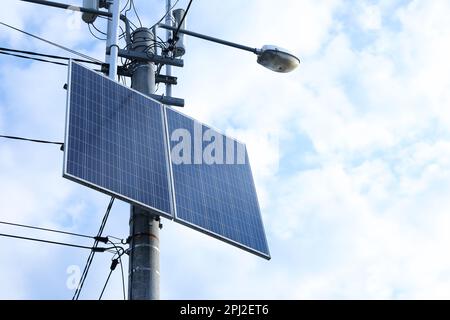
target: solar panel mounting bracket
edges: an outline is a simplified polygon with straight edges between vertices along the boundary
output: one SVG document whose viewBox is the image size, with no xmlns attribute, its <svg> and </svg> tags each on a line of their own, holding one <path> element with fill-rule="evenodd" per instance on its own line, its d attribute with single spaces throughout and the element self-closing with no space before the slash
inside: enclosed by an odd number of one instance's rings
<svg viewBox="0 0 450 320">
<path fill-rule="evenodd" d="M 134 59 L 152 62 L 156 63 L 161 64 L 169 65 L 177 67 L 184 67 L 184 60 L 180 59 L 175 59 L 162 56 L 150 53 L 146 53 L 134 51 L 129 50 L 119 49 L 118 55 L 121 57 L 129 59 Z"/>
<path fill-rule="evenodd" d="M 166 96 L 162 95 L 150 94 L 149 96 L 153 99 L 161 103 L 161 104 L 179 107 L 184 107 L 185 103 L 184 99 L 171 97 Z"/>
</svg>

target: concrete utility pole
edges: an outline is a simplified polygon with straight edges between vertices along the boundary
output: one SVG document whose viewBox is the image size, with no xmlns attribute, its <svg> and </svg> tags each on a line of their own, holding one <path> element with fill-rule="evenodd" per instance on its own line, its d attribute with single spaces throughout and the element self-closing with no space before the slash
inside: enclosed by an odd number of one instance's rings
<svg viewBox="0 0 450 320">
<path fill-rule="evenodd" d="M 86 15 L 82 18 L 86 22 L 93 22 L 96 16 L 109 17 L 108 24 L 106 51 L 106 61 L 109 65 L 109 77 L 115 80 L 117 75 L 117 55 L 133 60 L 131 71 L 131 87 L 136 90 L 157 100 L 164 104 L 179 106 L 184 106 L 184 100 L 171 97 L 171 83 L 176 84 L 176 78 L 171 77 L 171 65 L 182 67 L 184 62 L 180 59 L 157 55 L 155 41 L 155 29 L 139 28 L 135 30 L 130 41 L 129 36 L 130 25 L 126 16 L 120 14 L 120 0 L 86 0 L 82 2 L 88 7 L 78 7 L 51 1 L 37 0 L 22 0 L 22 1 L 82 12 Z M 130 228 L 129 268 L 128 295 L 129 300 L 156 300 L 160 298 L 159 231 L 161 225 L 158 213 L 138 206 L 131 205 L 129 222 Z M 184 29 L 185 10 L 179 9 L 171 12 L 171 0 L 166 0 L 167 17 L 164 24 L 158 24 L 158 28 L 167 29 L 166 38 L 171 38 L 172 31 L 254 53 L 258 56 L 257 62 L 263 66 L 275 72 L 290 72 L 299 66 L 300 60 L 286 50 L 275 46 L 264 46 L 260 49 L 250 47 L 190 31 Z M 155 96 L 155 61 L 166 65 L 167 76 L 165 81 L 160 81 L 166 83 L 166 97 Z M 131 50 L 118 49 L 118 35 L 119 19 L 125 22 L 127 47 L 131 41 Z M 181 57 L 185 51 L 182 36 L 177 39 L 172 57 Z M 99 11 L 100 4 L 108 6 L 108 12 Z M 175 21 L 175 27 L 172 23 L 173 17 Z M 189 11 L 190 3 L 185 11 Z"/>
<path fill-rule="evenodd" d="M 137 206 L 131 205 L 129 226 L 130 225 L 129 271 L 129 281 L 128 300 L 157 300 L 160 296 L 160 291 L 159 286 L 160 282 L 159 247 L 159 240 L 160 218 L 156 213 Z M 154 64 L 150 62 L 139 61 L 135 61 L 132 70 L 131 87 L 147 96 L 155 92 L 155 81 Z M 154 49 L 153 43 L 154 39 L 154 35 L 150 29 L 146 28 L 137 28 L 133 34 L 132 41 L 132 50 L 142 52 L 148 50 L 153 53 Z"/>
<path fill-rule="evenodd" d="M 172 5 L 171 0 L 166 0 L 166 13 L 165 24 L 169 26 L 172 26 L 172 14 L 171 9 Z M 172 95 L 172 85 L 170 84 L 166 84 L 166 96 L 171 97 Z M 172 66 L 168 64 L 166 66 L 166 75 L 168 76 L 172 76 Z M 166 42 L 167 40 L 168 42 L 171 37 L 172 32 L 170 30 L 166 30 Z"/>
<path fill-rule="evenodd" d="M 117 71 L 118 65 L 117 66 L 119 43 L 119 36 L 118 32 L 119 30 L 120 8 L 120 0 L 110 0 L 108 10 L 112 15 L 111 19 L 108 20 L 107 27 L 107 49 L 106 62 L 109 63 L 109 76 L 112 80 L 116 80 L 117 75 Z"/>
</svg>

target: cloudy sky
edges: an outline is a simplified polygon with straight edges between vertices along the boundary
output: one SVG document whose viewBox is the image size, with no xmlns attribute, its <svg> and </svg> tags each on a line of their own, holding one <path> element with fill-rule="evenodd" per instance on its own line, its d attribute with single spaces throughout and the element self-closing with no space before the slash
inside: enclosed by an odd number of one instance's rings
<svg viewBox="0 0 450 320">
<path fill-rule="evenodd" d="M 358 298 L 381 299 L 421 298 L 450 298 L 450 211 L 450 43 L 450 3 L 445 0 L 382 0 L 378 1 L 298 0 L 206 1 L 194 0 L 188 19 L 188 29 L 255 47 L 272 44 L 288 48 L 302 59 L 301 67 L 291 74 L 276 74 L 257 65 L 255 55 L 192 38 L 188 38 L 184 69 L 173 72 L 180 78 L 173 95 L 187 99 L 184 112 L 247 143 L 272 257 L 267 261 L 165 219 L 161 237 L 161 297 L 165 299 L 277 299 Z M 0 144 L 0 220 L 50 227 L 95 235 L 110 197 L 62 178 L 62 152 L 56 147 L 1 139 Z M 0 55 L 0 134 L 63 141 L 64 133 L 66 68 Z M 74 267 L 83 268 L 88 251 L 33 243 L 0 237 L 0 299 L 70 299 L 74 293 L 71 284 Z M 103 60 L 104 42 L 92 37 L 78 15 L 62 10 L 8 0 L 1 3 L 0 20 Z M 0 46 L 71 56 L 66 52 L 1 26 Z M 81 295 L 82 299 L 97 299 L 109 271 L 110 254 L 98 254 Z M 104 233 L 122 238 L 128 235 L 129 205 L 116 201 Z M 134 0 L 143 24 L 149 27 L 164 14 L 164 0 Z M 34 232 L 0 225 L 0 232 L 26 235 L 90 245 L 89 241 Z M 116 269 L 104 297 L 122 299 L 120 269 Z M 179 1 L 179 7 L 186 7 L 188 1 Z"/>
</svg>

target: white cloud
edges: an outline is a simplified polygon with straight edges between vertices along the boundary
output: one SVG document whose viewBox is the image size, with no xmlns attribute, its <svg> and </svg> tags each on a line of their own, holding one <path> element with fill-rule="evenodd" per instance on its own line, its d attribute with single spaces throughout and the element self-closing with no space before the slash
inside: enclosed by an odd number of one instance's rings
<svg viewBox="0 0 450 320">
<path fill-rule="evenodd" d="M 381 28 L 382 24 L 382 20 L 380 7 L 378 7 L 375 5 L 370 5 L 363 3 L 360 8 L 361 12 L 358 17 L 358 21 L 361 27 L 366 30 L 378 30 Z"/>
<path fill-rule="evenodd" d="M 446 212 L 450 188 L 448 111 L 450 75 L 447 59 L 450 53 L 448 15 L 450 7 L 447 1 L 425 1 L 365 3 L 352 10 L 350 3 L 335 1 L 245 1 L 232 1 L 193 5 L 188 26 L 193 30 L 254 46 L 271 43 L 286 47 L 300 56 L 303 63 L 297 72 L 286 75 L 273 74 L 255 63 L 256 56 L 189 38 L 184 70 L 176 70 L 180 85 L 173 91 L 187 101 L 186 112 L 248 143 L 273 259 L 268 262 L 168 221 L 162 232 L 162 297 L 170 298 L 448 298 L 450 261 L 445 254 L 450 221 Z M 8 219 L 95 233 L 109 197 L 61 179 L 61 152 L 51 147 L 44 149 L 26 144 L 2 142 L 0 146 L 0 198 L 2 216 Z M 61 87 L 65 79 L 65 70 L 38 64 L 23 67 L 1 60 L 0 129 L 4 132 L 49 138 L 62 138 L 65 94 Z M 45 19 L 32 8 L 27 12 L 8 1 L 8 14 L 0 13 L 0 20 L 27 27 L 57 41 L 67 18 L 63 11 L 45 10 Z M 51 277 L 48 273 L 38 273 L 20 265 L 16 261 L 2 260 L 2 284 L 6 274 L 20 281 L 16 291 L 1 291 L 1 297 L 39 297 L 35 287 L 36 275 Z M 49 250 L 29 257 L 34 265 L 61 260 L 55 270 L 59 274 L 58 297 L 71 296 L 65 287 L 64 273 L 69 264 L 84 264 L 84 255 Z M 89 41 L 85 29 L 69 28 L 61 41 L 68 46 L 85 49 L 102 58 L 103 43 Z M 118 203 L 110 219 L 109 232 L 123 236 L 127 234 L 127 205 Z M 106 258 L 99 261 L 85 296 L 95 298 L 109 264 Z M 308 157 L 308 168 L 288 168 L 283 160 L 295 156 Z M 359 21 L 359 30 L 349 30 L 336 12 L 351 12 L 350 21 Z M 9 32 L 0 37 L 7 45 L 24 44 L 24 38 Z M 300 152 L 306 147 L 296 142 L 299 135 L 308 137 L 314 149 L 306 155 Z M 120 278 L 115 278 L 109 297 L 121 298 Z M 23 257 L 30 248 L 23 246 L 13 254 Z M 32 40 L 30 47 L 51 49 Z M 295 144 L 289 150 L 281 148 L 288 140 Z M 362 45 L 354 45 L 358 37 L 368 40 Z M 153 21 L 144 9 L 143 19 Z M 277 139 L 263 139 L 269 133 Z"/>
</svg>

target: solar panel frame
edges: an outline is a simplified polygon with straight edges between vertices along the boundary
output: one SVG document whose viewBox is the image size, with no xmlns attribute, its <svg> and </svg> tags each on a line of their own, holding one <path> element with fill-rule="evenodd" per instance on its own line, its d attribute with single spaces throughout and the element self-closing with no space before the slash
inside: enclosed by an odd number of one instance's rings
<svg viewBox="0 0 450 320">
<path fill-rule="evenodd" d="M 263 240 L 267 249 L 267 253 L 248 246 L 235 240 L 186 220 L 180 217 L 179 218 L 176 196 L 177 191 L 175 187 L 175 179 L 173 171 L 173 164 L 170 151 L 169 152 L 170 169 L 170 173 L 172 177 L 172 186 L 173 190 L 172 194 L 174 206 L 174 221 L 200 232 L 246 251 L 268 260 L 271 259 L 270 251 L 262 217 L 258 198 L 250 164 L 247 152 L 245 150 L 246 164 L 249 167 L 251 179 L 251 184 L 255 198 L 257 208 L 259 213 L 258 217 L 262 228 Z M 209 125 L 207 125 L 191 117 L 168 106 L 164 106 L 165 124 L 169 151 L 170 149 L 171 151 L 171 144 L 168 117 L 168 110 L 172 111 L 189 119 L 195 123 L 196 122 L 205 127 L 213 130 L 225 137 L 243 145 L 246 149 L 246 144 L 236 139 L 228 136 L 224 134 L 219 130 Z"/>
<path fill-rule="evenodd" d="M 167 147 L 168 142 L 166 134 L 162 133 L 163 139 L 165 160 L 169 197 L 169 212 L 160 209 L 131 198 L 122 194 L 76 176 L 69 173 L 67 169 L 68 163 L 69 133 L 71 100 L 70 98 L 72 87 L 72 73 L 73 65 L 78 65 L 95 74 L 104 78 L 105 79 L 123 87 L 157 104 L 160 108 L 162 129 L 166 132 L 165 123 L 164 106 L 157 101 L 137 91 L 109 78 L 102 74 L 96 72 L 83 66 L 82 64 L 70 60 L 67 85 L 66 117 L 65 122 L 64 157 L 63 164 L 63 177 L 86 186 L 93 189 L 112 196 L 135 205 L 137 205 L 154 212 L 168 219 L 173 220 L 175 207 L 173 201 L 173 184 L 172 177 L 170 173 L 171 164 L 169 158 L 170 154 Z"/>
<path fill-rule="evenodd" d="M 67 94 L 68 93 L 65 132 L 65 145 L 63 172 L 63 176 L 66 178 L 91 188 L 153 211 L 157 214 L 227 243 L 261 257 L 267 259 L 271 259 L 267 238 L 265 231 L 255 185 L 250 164 L 245 146 L 245 144 L 238 140 L 225 135 L 220 131 L 170 107 L 163 105 L 151 98 L 141 93 L 91 70 L 78 63 L 70 61 L 69 66 Z M 67 149 L 69 146 L 70 115 L 71 101 L 70 96 L 72 88 L 72 65 L 78 65 L 91 72 L 127 89 L 149 100 L 158 105 L 160 109 L 162 134 L 167 178 L 168 203 L 169 213 L 133 199 L 124 195 L 71 174 L 67 172 L 68 154 Z M 246 188 L 251 188 L 251 192 L 246 195 L 251 195 L 252 199 L 256 201 L 257 215 L 254 214 L 254 206 L 250 209 L 253 213 L 246 216 L 239 216 L 243 221 L 242 227 L 221 227 L 213 217 L 209 222 L 203 224 L 207 226 L 203 227 L 178 215 L 177 194 L 176 184 L 174 174 L 174 168 L 175 164 L 172 161 L 171 151 L 170 128 L 168 120 L 168 110 L 186 118 L 194 124 L 197 123 L 202 126 L 202 137 L 204 128 L 211 129 L 224 137 L 233 141 L 235 147 L 239 144 L 243 145 L 245 149 L 245 162 L 249 175 L 245 176 L 250 179 L 243 179 L 244 183 L 243 188 L 248 191 Z M 227 208 L 218 206 L 220 207 L 210 208 L 215 212 L 201 211 L 197 214 L 196 219 L 201 219 L 197 222 L 202 225 L 201 220 L 206 221 L 213 216 L 219 219 L 219 222 L 225 225 L 227 220 L 241 221 L 222 213 L 220 213 L 220 208 Z M 245 230 L 249 230 L 255 235 L 252 241 L 247 240 Z M 213 178 L 218 179 L 218 175 L 223 174 L 213 171 Z M 220 228 L 219 233 L 209 229 L 207 227 Z M 255 247 L 252 247 L 240 242 L 241 241 L 246 242 Z M 221 197 L 222 201 L 229 194 L 224 192 L 225 197 Z M 254 223 L 254 219 L 258 219 L 258 223 Z M 244 199 L 242 201 L 248 201 L 249 197 Z M 233 234 L 237 240 L 232 239 Z M 233 157 L 238 157 L 234 152 Z M 225 215 L 228 219 L 222 219 Z M 220 189 L 218 195 L 221 196 Z M 223 203 L 228 205 L 228 201 Z M 263 249 L 258 251 L 258 247 Z M 205 186 L 210 187 L 207 183 Z M 235 235 L 232 231 L 236 231 Z M 252 230 L 252 227 L 257 230 Z"/>
</svg>

